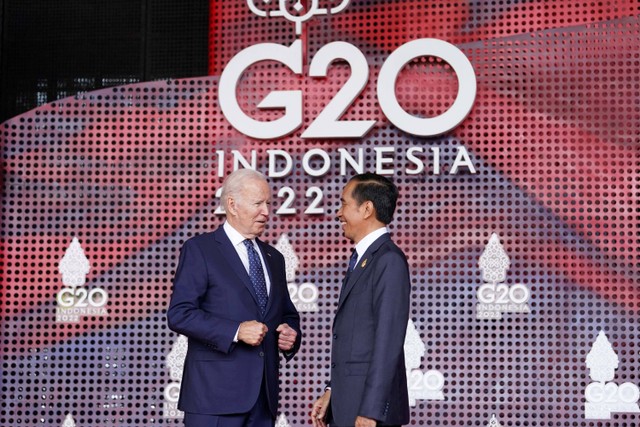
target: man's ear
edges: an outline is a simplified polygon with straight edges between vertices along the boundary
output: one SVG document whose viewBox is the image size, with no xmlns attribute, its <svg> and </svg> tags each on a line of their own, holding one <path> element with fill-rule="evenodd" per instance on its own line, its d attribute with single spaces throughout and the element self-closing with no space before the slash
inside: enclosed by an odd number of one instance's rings
<svg viewBox="0 0 640 427">
<path fill-rule="evenodd" d="M 364 219 L 367 219 L 372 216 L 375 216 L 375 209 L 372 202 L 370 201 L 365 201 L 364 203 L 363 201 L 364 209 Z"/>
<path fill-rule="evenodd" d="M 233 197 L 227 197 L 227 201 L 226 205 L 225 210 L 226 213 L 231 215 L 232 216 L 236 216 L 237 214 L 237 209 L 236 202 Z"/>
</svg>

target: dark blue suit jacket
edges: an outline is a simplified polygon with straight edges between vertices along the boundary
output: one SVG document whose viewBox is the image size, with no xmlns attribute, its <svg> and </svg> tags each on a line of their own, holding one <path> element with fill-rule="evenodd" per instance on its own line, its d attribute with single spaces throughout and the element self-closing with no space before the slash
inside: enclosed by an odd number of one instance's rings
<svg viewBox="0 0 640 427">
<path fill-rule="evenodd" d="M 293 350 L 284 354 L 288 361 L 298 351 L 301 341 L 299 315 L 290 299 L 287 287 L 284 258 L 276 249 L 256 239 L 269 273 L 271 285 L 268 303 L 264 316 L 260 313 L 254 289 L 247 272 L 224 230 L 221 226 L 216 231 L 191 238 L 183 245 L 173 284 L 173 292 L 167 315 L 169 328 L 188 337 L 188 349 L 185 361 L 178 408 L 186 412 L 217 415 L 245 413 L 251 409 L 256 401 L 264 377 L 271 412 L 275 418 L 277 412 L 279 389 L 279 354 L 276 329 L 281 323 L 286 323 L 299 333 Z M 241 342 L 234 343 L 233 339 L 242 321 L 256 320 L 267 325 L 269 330 L 261 345 L 254 347 Z"/>
<path fill-rule="evenodd" d="M 404 354 L 404 342 L 409 316 L 411 287 L 408 265 L 405 255 L 391 240 L 386 233 L 377 239 L 362 256 L 342 289 L 333 325 L 331 376 L 331 392 L 329 421 L 341 426 L 353 426 L 358 415 L 378 420 L 381 424 L 401 425 L 409 422 L 409 405 Z"/>
</svg>

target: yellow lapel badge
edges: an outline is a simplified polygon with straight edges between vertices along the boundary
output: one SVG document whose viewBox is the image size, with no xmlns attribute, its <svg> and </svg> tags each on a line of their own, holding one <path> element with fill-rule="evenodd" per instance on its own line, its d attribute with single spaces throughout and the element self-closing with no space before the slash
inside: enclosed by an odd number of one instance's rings
<svg viewBox="0 0 640 427">
<path fill-rule="evenodd" d="M 367 259 L 364 259 L 362 263 L 361 264 L 361 268 L 364 268 L 365 267 L 367 263 Z"/>
</svg>

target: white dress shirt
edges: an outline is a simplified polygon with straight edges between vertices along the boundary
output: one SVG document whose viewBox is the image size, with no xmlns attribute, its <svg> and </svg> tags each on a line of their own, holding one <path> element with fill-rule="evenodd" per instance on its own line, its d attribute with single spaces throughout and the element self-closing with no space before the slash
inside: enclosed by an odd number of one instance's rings
<svg viewBox="0 0 640 427">
<path fill-rule="evenodd" d="M 247 249 L 243 242 L 247 239 L 243 236 L 227 222 L 225 221 L 223 228 L 226 234 L 239 256 L 248 274 L 249 272 L 249 259 Z M 268 271 L 260 249 L 254 239 L 250 239 L 261 260 L 262 266 L 264 273 L 267 291 L 267 295 L 270 295 L 270 279 Z"/>
<path fill-rule="evenodd" d="M 227 236 L 230 240 L 234 248 L 238 254 L 248 274 L 249 272 L 249 261 L 247 249 L 243 242 L 247 239 L 243 236 L 227 222 L 225 221 L 223 228 Z M 254 239 L 250 239 L 260 258 L 264 273 L 267 291 L 268 296 L 270 293 L 270 286 L 271 284 L 269 275 L 261 252 Z M 237 343 L 238 341 L 239 326 L 232 341 Z"/>
<path fill-rule="evenodd" d="M 388 233 L 388 229 L 386 227 L 382 227 L 372 232 L 367 235 L 356 244 L 355 249 L 358 255 L 356 266 L 358 262 L 359 262 L 363 255 L 367 250 L 377 239 L 383 235 Z"/>
</svg>

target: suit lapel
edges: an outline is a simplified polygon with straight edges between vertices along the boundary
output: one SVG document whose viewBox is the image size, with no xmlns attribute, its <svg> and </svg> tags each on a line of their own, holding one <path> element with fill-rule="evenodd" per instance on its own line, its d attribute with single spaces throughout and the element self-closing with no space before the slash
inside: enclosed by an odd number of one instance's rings
<svg viewBox="0 0 640 427">
<path fill-rule="evenodd" d="M 250 278 L 241 260 L 231 242 L 221 226 L 214 233 L 215 238 L 219 246 L 220 251 L 228 262 L 228 264 L 252 295 L 252 296 L 257 306 L 258 304 L 258 299 Z"/>
<path fill-rule="evenodd" d="M 337 311 L 339 311 L 350 292 L 351 292 L 366 269 L 370 267 L 374 260 L 377 251 L 386 241 L 390 240 L 390 234 L 386 233 L 381 236 L 372 243 L 364 254 L 359 260 L 354 268 L 347 281 L 343 285 L 340 295 Z"/>
</svg>

